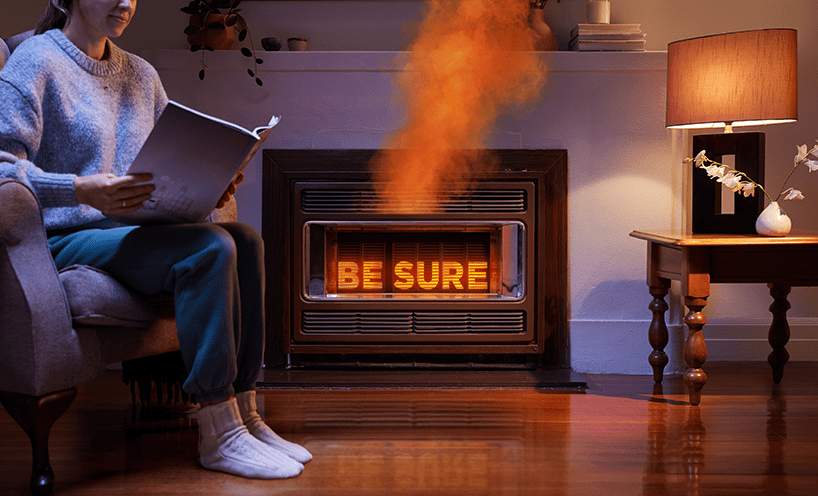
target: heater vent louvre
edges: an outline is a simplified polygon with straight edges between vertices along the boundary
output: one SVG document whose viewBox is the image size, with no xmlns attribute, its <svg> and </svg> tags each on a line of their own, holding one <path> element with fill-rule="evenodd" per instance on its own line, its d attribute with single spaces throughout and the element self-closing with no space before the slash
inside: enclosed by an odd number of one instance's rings
<svg viewBox="0 0 818 496">
<path fill-rule="evenodd" d="M 475 191 L 442 191 L 437 194 L 438 199 L 426 200 L 406 198 L 401 200 L 405 203 L 415 204 L 418 211 L 439 211 L 453 213 L 477 212 L 482 213 L 523 213 L 527 211 L 526 192 L 522 189 L 487 189 Z M 303 213 L 389 213 L 393 211 L 374 190 L 362 189 L 306 189 L 302 191 L 301 205 Z"/>
<path fill-rule="evenodd" d="M 337 312 L 306 311 L 302 313 L 302 333 L 307 334 L 429 334 L 437 333 L 450 334 L 494 333 L 525 333 L 525 312 L 515 311 L 481 312 Z"/>
</svg>

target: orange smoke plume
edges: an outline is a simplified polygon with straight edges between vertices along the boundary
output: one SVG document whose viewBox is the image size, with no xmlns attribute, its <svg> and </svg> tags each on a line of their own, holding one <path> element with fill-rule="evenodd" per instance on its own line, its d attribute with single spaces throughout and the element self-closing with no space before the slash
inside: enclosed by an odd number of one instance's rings
<svg viewBox="0 0 818 496">
<path fill-rule="evenodd" d="M 526 23 L 530 0 L 427 0 L 428 14 L 420 25 L 418 38 L 411 44 L 407 62 L 395 81 L 408 119 L 405 126 L 386 139 L 383 146 L 391 151 L 376 154 L 371 164 L 376 187 L 386 210 L 408 213 L 428 211 L 427 206 L 437 204 L 437 196 L 454 182 L 468 182 L 474 165 L 492 160 L 482 149 L 494 123 L 503 112 L 533 101 L 538 97 L 545 79 L 545 67 L 535 51 L 536 36 Z"/>
</svg>

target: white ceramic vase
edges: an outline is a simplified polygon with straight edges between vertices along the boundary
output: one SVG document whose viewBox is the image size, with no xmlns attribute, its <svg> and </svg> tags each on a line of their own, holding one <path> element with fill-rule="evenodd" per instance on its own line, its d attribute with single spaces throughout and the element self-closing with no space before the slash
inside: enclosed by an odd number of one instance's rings
<svg viewBox="0 0 818 496">
<path fill-rule="evenodd" d="M 762 212 L 757 219 L 755 227 L 758 234 L 768 236 L 786 236 L 790 231 L 792 226 L 790 218 L 786 215 L 777 202 L 771 202 Z"/>
</svg>

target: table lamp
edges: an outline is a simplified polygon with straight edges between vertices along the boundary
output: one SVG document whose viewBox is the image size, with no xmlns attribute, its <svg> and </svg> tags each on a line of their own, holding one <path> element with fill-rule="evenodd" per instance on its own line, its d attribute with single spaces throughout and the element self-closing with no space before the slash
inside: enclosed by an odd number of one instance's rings
<svg viewBox="0 0 818 496">
<path fill-rule="evenodd" d="M 671 42 L 668 47 L 666 127 L 671 128 L 703 129 L 724 128 L 724 134 L 697 135 L 693 137 L 694 154 L 704 149 L 708 158 L 724 163 L 723 156 L 734 155 L 734 167 L 760 183 L 764 181 L 765 135 L 758 132 L 733 133 L 733 127 L 797 121 L 797 32 L 792 29 L 765 29 L 721 34 Z M 764 206 L 763 195 L 748 197 L 736 195 L 733 213 L 722 213 L 721 184 L 709 178 L 703 169 L 695 168 L 693 172 L 692 193 L 692 233 L 754 234 L 756 219 Z"/>
</svg>

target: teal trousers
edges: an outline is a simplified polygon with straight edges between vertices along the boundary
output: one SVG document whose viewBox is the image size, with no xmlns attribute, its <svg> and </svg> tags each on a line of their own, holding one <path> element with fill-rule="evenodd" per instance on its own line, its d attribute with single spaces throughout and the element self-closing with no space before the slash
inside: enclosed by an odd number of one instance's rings
<svg viewBox="0 0 818 496">
<path fill-rule="evenodd" d="M 236 393 L 254 389 L 262 366 L 265 335 L 265 316 L 264 299 L 265 279 L 263 242 L 257 232 L 250 226 L 240 223 L 108 227 L 103 222 L 70 232 L 49 233 L 49 245 L 58 269 L 78 264 L 92 266 L 110 274 L 124 284 L 150 296 L 166 290 L 174 295 L 177 330 L 183 358 L 189 374 L 183 386 L 185 391 L 196 395 L 197 401 L 211 401 L 226 398 Z"/>
</svg>

